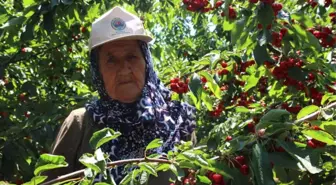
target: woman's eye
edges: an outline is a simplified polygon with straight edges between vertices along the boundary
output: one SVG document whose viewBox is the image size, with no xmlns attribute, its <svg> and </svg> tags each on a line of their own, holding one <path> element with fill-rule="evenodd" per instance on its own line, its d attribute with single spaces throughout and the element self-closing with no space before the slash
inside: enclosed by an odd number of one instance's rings
<svg viewBox="0 0 336 185">
<path fill-rule="evenodd" d="M 112 58 L 108 58 L 107 63 L 114 63 L 114 59 Z"/>
<path fill-rule="evenodd" d="M 137 56 L 135 55 L 129 55 L 128 58 L 129 59 L 133 60 L 137 58 Z"/>
</svg>

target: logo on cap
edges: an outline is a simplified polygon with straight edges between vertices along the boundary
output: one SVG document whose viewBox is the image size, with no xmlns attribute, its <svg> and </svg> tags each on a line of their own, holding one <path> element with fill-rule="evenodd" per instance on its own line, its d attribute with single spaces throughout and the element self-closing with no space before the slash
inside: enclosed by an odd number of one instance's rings
<svg viewBox="0 0 336 185">
<path fill-rule="evenodd" d="M 111 22 L 111 25 L 113 29 L 120 31 L 125 29 L 126 25 L 125 21 L 121 20 L 123 19 L 118 18 L 114 18 Z"/>
</svg>

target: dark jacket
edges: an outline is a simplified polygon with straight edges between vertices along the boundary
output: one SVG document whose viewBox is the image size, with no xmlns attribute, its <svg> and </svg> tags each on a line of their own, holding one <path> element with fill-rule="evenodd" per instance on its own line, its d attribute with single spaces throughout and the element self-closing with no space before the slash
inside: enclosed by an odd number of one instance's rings
<svg viewBox="0 0 336 185">
<path fill-rule="evenodd" d="M 89 141 L 94 132 L 104 128 L 91 124 L 94 122 L 87 112 L 85 108 L 80 108 L 71 112 L 69 116 L 65 120 L 61 127 L 57 136 L 52 146 L 51 154 L 60 155 L 64 156 L 68 164 L 68 167 L 56 169 L 48 171 L 43 175 L 48 175 L 48 181 L 56 178 L 59 176 L 73 172 L 84 168 L 84 166 L 79 162 L 79 158 L 85 153 L 94 153 L 93 149 L 89 146 Z M 169 172 L 161 172 L 157 178 L 152 176 L 149 180 L 149 185 L 154 185 L 158 184 L 162 185 L 169 184 L 169 178 L 173 177 L 173 174 Z M 190 139 L 192 139 L 195 143 L 194 135 Z"/>
</svg>

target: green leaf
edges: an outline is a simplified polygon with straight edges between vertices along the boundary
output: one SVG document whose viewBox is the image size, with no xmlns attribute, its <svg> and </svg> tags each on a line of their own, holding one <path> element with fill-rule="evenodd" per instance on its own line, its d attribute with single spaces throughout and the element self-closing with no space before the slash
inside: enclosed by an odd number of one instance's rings
<svg viewBox="0 0 336 185">
<path fill-rule="evenodd" d="M 17 25 L 22 24 L 25 20 L 26 18 L 24 16 L 20 16 L 20 17 L 13 18 L 11 19 L 6 23 L 2 26 L 1 25 L 0 29 L 4 29 Z"/>
<path fill-rule="evenodd" d="M 162 146 L 163 142 L 161 139 L 155 139 L 149 143 L 146 148 L 146 151 L 150 149 L 158 148 L 158 147 Z"/>
<path fill-rule="evenodd" d="M 298 166 L 298 162 L 291 156 L 286 152 L 271 152 L 273 153 L 269 153 L 269 157 L 270 161 L 274 163 L 275 166 L 278 166 L 282 168 L 287 168 L 297 170 L 301 169 Z"/>
<path fill-rule="evenodd" d="M 309 32 L 303 29 L 300 25 L 295 24 L 291 25 L 293 26 L 295 34 L 296 35 L 299 37 L 300 41 L 300 42 L 305 43 L 308 47 L 312 47 L 313 48 L 317 51 L 321 51 L 322 48 L 317 38 Z"/>
<path fill-rule="evenodd" d="M 336 134 L 336 121 L 323 121 L 320 126 L 320 128 L 323 128 L 321 129 L 326 130 L 331 133 L 331 134 L 335 136 Z"/>
<path fill-rule="evenodd" d="M 211 182 L 211 181 L 207 176 L 197 175 L 198 182 L 206 184 L 210 184 Z"/>
<path fill-rule="evenodd" d="M 144 172 L 142 172 L 140 176 L 140 184 L 146 184 L 148 180 L 149 176 L 148 173 Z"/>
<path fill-rule="evenodd" d="M 86 153 L 87 154 L 83 154 L 80 158 L 79 161 L 85 166 L 92 169 L 96 172 L 98 173 L 101 172 L 101 168 L 97 165 L 98 161 L 96 159 L 92 154 Z"/>
<path fill-rule="evenodd" d="M 139 165 L 140 169 L 145 171 L 149 173 L 150 174 L 154 175 L 156 177 L 158 176 L 156 171 L 152 165 L 147 163 L 140 163 Z"/>
<path fill-rule="evenodd" d="M 244 26 L 245 28 L 246 21 L 245 17 L 237 21 L 236 22 L 231 32 L 231 41 L 232 45 L 235 45 L 238 40 L 239 40 L 241 35 L 243 32 Z"/>
<path fill-rule="evenodd" d="M 260 6 L 259 10 L 258 8 L 257 16 L 258 22 L 260 22 L 263 26 L 263 28 L 266 28 L 270 23 L 271 25 L 274 19 L 274 12 L 271 6 L 272 5 L 266 4 L 263 5 L 265 6 Z"/>
<path fill-rule="evenodd" d="M 263 65 L 265 61 L 273 61 L 270 57 L 266 49 L 266 45 L 260 46 L 259 47 L 258 43 L 253 51 L 253 56 L 258 65 Z"/>
<path fill-rule="evenodd" d="M 256 126 L 256 130 L 258 130 L 262 128 L 266 128 L 275 124 L 280 124 L 284 126 L 288 123 L 290 115 L 290 114 L 288 111 L 279 109 L 273 109 L 268 112 L 261 118 L 259 122 Z"/>
<path fill-rule="evenodd" d="M 23 0 L 23 4 L 24 8 L 26 8 L 30 6 L 36 2 L 33 0 Z"/>
<path fill-rule="evenodd" d="M 296 80 L 301 81 L 305 81 L 306 73 L 307 72 L 305 72 L 301 69 L 297 67 L 291 67 L 287 70 L 288 72 L 288 76 Z"/>
<path fill-rule="evenodd" d="M 46 176 L 37 176 L 33 177 L 30 181 L 23 184 L 24 185 L 36 185 L 41 183 L 45 181 L 48 177 Z"/>
<path fill-rule="evenodd" d="M 188 85 L 189 87 L 189 88 L 198 101 L 198 100 L 201 95 L 202 89 L 201 91 L 202 86 L 200 78 L 198 74 L 194 73 L 194 74 L 190 81 Z"/>
<path fill-rule="evenodd" d="M 94 3 L 96 4 L 91 5 L 88 11 L 87 10 L 88 14 L 88 21 L 91 21 L 89 22 L 93 21 L 97 16 L 98 18 L 98 14 L 100 9 L 100 4 L 98 3 Z"/>
<path fill-rule="evenodd" d="M 252 153 L 252 160 L 251 165 L 253 172 L 254 177 L 256 180 L 258 185 L 274 185 L 276 184 L 273 179 L 273 176 L 270 161 L 268 157 L 268 154 L 264 147 L 259 143 L 258 143 L 254 145 Z"/>
<path fill-rule="evenodd" d="M 322 130 L 314 130 L 311 129 L 307 130 L 303 130 L 302 133 L 308 136 L 320 141 L 328 144 L 329 145 L 336 145 L 336 143 L 333 137 L 333 136 L 326 132 Z"/>
<path fill-rule="evenodd" d="M 42 154 L 38 160 L 35 166 L 34 175 L 36 175 L 36 176 L 45 171 L 58 168 L 67 167 L 68 165 L 65 160 L 65 157 L 57 155 L 46 154 Z"/>
<path fill-rule="evenodd" d="M 96 149 L 98 148 L 105 143 L 120 136 L 122 134 L 119 132 L 115 132 L 113 129 L 109 128 L 105 128 L 103 129 L 98 131 L 94 133 L 89 142 L 91 147 L 94 149 Z"/>
<path fill-rule="evenodd" d="M 201 96 L 202 100 L 206 106 L 209 111 L 212 111 L 213 109 L 213 104 L 214 104 L 212 100 L 208 94 L 206 92 L 202 91 L 202 95 Z"/>
<path fill-rule="evenodd" d="M 160 164 L 159 167 L 156 168 L 156 171 L 166 171 L 170 169 L 170 165 L 165 163 L 166 164 Z"/>
<path fill-rule="evenodd" d="M 236 112 L 246 113 L 251 111 L 247 108 L 242 106 L 238 106 L 235 108 Z"/>
<path fill-rule="evenodd" d="M 204 71 L 200 72 L 200 75 L 206 78 L 207 79 L 207 83 L 206 83 L 209 88 L 214 94 L 218 99 L 221 99 L 221 91 L 219 86 L 218 85 L 208 72 Z"/>
<path fill-rule="evenodd" d="M 259 81 L 259 79 L 263 76 L 264 76 L 266 71 L 264 67 L 261 66 L 257 69 L 259 70 L 255 73 L 250 75 L 245 86 L 244 87 L 244 91 L 246 92 L 257 85 Z"/>
<path fill-rule="evenodd" d="M 306 116 L 319 110 L 319 107 L 315 105 L 312 105 L 305 107 L 301 109 L 297 116 L 297 119 L 300 119 Z"/>
<path fill-rule="evenodd" d="M 288 152 L 288 154 L 289 154 L 302 164 L 304 168 L 308 170 L 310 173 L 314 174 L 318 173 L 322 171 L 323 170 L 319 168 L 314 164 L 312 164 L 313 152 L 310 151 L 312 150 L 305 150 L 297 148 L 295 144 L 293 143 L 287 142 L 277 139 L 276 138 L 276 142 Z"/>
</svg>

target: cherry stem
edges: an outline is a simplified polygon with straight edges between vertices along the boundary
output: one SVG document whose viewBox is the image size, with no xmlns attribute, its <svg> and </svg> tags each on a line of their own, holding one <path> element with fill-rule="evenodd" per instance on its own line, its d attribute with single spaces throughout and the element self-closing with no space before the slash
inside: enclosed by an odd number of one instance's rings
<svg viewBox="0 0 336 185">
<path fill-rule="evenodd" d="M 112 168 L 116 166 L 131 163 L 150 162 L 166 163 L 170 164 L 174 163 L 172 161 L 163 159 L 144 158 L 138 158 L 134 159 L 129 159 L 116 161 L 108 163 L 107 164 L 107 168 Z M 49 185 L 66 180 L 76 177 L 77 177 L 84 174 L 85 169 L 83 169 L 64 175 L 60 176 L 57 178 L 50 181 L 46 182 L 40 185 Z"/>
</svg>

